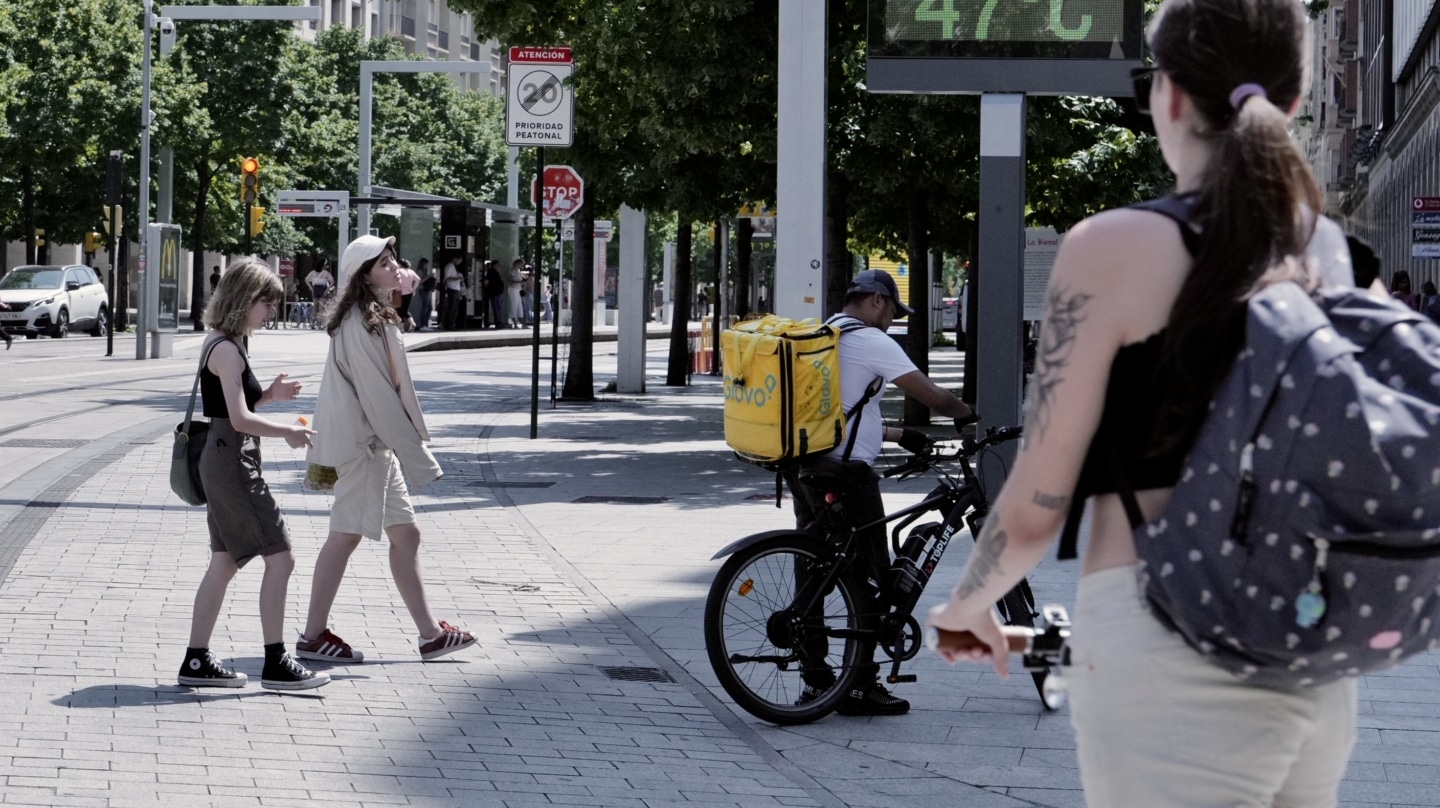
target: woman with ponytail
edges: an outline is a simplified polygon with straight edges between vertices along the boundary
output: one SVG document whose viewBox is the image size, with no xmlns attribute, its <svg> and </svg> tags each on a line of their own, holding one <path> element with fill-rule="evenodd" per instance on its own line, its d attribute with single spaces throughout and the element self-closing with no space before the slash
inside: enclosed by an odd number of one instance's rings
<svg viewBox="0 0 1440 808">
<path fill-rule="evenodd" d="M 1002 676 L 1006 673 L 1005 641 L 991 606 L 1042 560 L 1067 516 L 1089 502 L 1090 530 L 1077 597 L 1067 679 L 1086 803 L 1090 806 L 1332 806 L 1356 737 L 1357 686 L 1353 680 L 1292 692 L 1251 686 L 1206 661 L 1152 614 L 1144 601 L 1135 539 L 1118 491 L 1132 488 L 1145 522 L 1163 513 L 1215 393 L 1244 344 L 1247 297 L 1270 283 L 1295 280 L 1308 289 L 1353 283 L 1349 267 L 1309 260 L 1311 244 L 1343 242 L 1338 226 L 1322 217 L 1323 196 L 1286 130 L 1307 84 L 1308 22 L 1297 0 L 1165 0 L 1149 30 L 1155 65 L 1135 72 L 1137 101 L 1151 115 L 1177 190 L 1168 198 L 1090 217 L 1069 231 L 1054 267 L 1022 448 L 953 595 L 929 615 L 944 659 L 990 661 Z"/>
</svg>

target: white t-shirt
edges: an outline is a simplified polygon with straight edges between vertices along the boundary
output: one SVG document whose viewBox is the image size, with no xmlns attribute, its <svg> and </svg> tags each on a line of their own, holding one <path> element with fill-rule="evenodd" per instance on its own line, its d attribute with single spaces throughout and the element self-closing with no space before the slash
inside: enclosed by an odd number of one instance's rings
<svg viewBox="0 0 1440 808">
<path fill-rule="evenodd" d="M 842 402 L 846 412 L 856 405 L 877 377 L 883 377 L 886 387 L 896 379 L 919 369 L 896 341 L 878 328 L 868 327 L 841 334 L 839 354 Z M 872 464 L 882 449 L 884 430 L 881 403 L 884 393 L 883 387 L 856 415 L 859 420 L 859 430 L 849 459 Z M 848 429 L 856 424 L 853 416 L 848 423 L 845 441 L 829 453 L 834 458 L 841 458 L 849 438 Z M 836 327 L 844 325 L 847 319 L 836 318 Z"/>
<path fill-rule="evenodd" d="M 445 288 L 452 291 L 457 291 L 461 289 L 463 285 L 463 277 L 456 266 L 453 264 L 447 264 L 444 275 Z"/>
</svg>

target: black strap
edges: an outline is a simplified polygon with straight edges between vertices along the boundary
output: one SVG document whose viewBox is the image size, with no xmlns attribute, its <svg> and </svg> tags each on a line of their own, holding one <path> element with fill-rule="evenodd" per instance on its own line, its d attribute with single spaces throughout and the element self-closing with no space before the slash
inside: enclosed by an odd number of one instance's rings
<svg viewBox="0 0 1440 808">
<path fill-rule="evenodd" d="M 1136 530 L 1146 523 L 1133 488 L 1130 484 L 1121 459 L 1113 444 L 1107 453 L 1109 470 L 1128 520 L 1131 530 Z M 1058 560 L 1072 560 L 1078 557 L 1078 532 L 1083 515 L 1086 498 L 1079 495 L 1072 498 L 1064 527 L 1061 534 L 1057 556 Z"/>
<path fill-rule="evenodd" d="M 1177 194 L 1133 204 L 1130 208 L 1154 212 L 1165 216 L 1178 223 L 1183 243 L 1192 256 L 1198 254 L 1200 247 L 1200 234 L 1194 227 L 1191 217 L 1196 195 L 1192 193 Z"/>
<path fill-rule="evenodd" d="M 222 338 L 211 342 L 202 353 L 195 377 L 184 422 L 184 430 L 188 435 L 189 427 L 192 421 L 196 398 L 199 389 L 200 375 L 204 368 L 213 349 L 221 342 L 227 340 Z"/>
<path fill-rule="evenodd" d="M 846 446 L 841 459 L 849 462 L 858 434 L 859 421 L 863 414 L 863 407 L 884 388 L 885 381 L 882 375 L 872 381 L 861 398 L 846 414 L 846 427 L 848 434 Z M 826 320 L 826 325 L 835 325 L 844 319 L 849 321 L 838 327 L 841 335 L 871 327 L 852 315 L 838 314 Z"/>
</svg>

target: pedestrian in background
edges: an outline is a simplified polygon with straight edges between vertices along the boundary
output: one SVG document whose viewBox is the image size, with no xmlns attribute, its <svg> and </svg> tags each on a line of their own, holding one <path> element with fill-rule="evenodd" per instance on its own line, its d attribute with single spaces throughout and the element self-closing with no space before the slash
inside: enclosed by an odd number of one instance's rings
<svg viewBox="0 0 1440 808">
<path fill-rule="evenodd" d="M 419 654 L 428 661 L 475 644 L 474 635 L 434 618 L 428 603 L 418 560 L 421 537 L 408 491 L 442 478 L 444 472 L 425 444 L 430 439 L 414 388 L 398 326 L 399 318 L 386 302 L 400 284 L 400 268 L 393 253 L 394 240 L 365 235 L 348 244 L 340 263 L 348 282 L 326 323 L 331 340 L 316 408 L 315 427 L 318 433 L 306 461 L 337 469 L 328 536 L 316 562 L 306 629 L 297 643 L 297 652 L 302 658 L 342 663 L 363 661 L 363 655 L 329 629 L 330 612 L 350 557 L 363 539 L 388 538 L 391 573 L 397 589 L 419 632 Z"/>
<path fill-rule="evenodd" d="M 492 259 L 486 262 L 483 272 L 482 287 L 486 304 L 489 308 L 489 315 L 494 328 L 498 329 L 504 327 L 504 298 L 506 291 L 505 282 L 498 268 L 498 261 Z"/>
<path fill-rule="evenodd" d="M 1399 270 L 1394 273 L 1390 285 L 1391 297 L 1403 303 L 1413 309 L 1417 309 L 1417 296 L 1413 291 L 1411 277 L 1407 270 Z"/>
<path fill-rule="evenodd" d="M 1150 26 L 1154 66 L 1136 73 L 1137 98 L 1153 118 L 1161 151 L 1176 180 L 1176 195 L 1144 207 L 1100 213 L 1069 230 L 1054 266 L 1024 440 L 950 601 L 930 612 L 930 626 L 946 631 L 939 649 L 946 659 L 990 659 L 1003 676 L 1009 660 L 993 605 L 1041 561 L 1071 509 L 1072 498 L 1090 502 L 1090 536 L 1079 584 L 1066 678 L 1086 805 L 1215 808 L 1219 806 L 1332 806 L 1357 736 L 1357 682 L 1353 679 L 1287 691 L 1254 685 L 1213 664 L 1161 621 L 1145 597 L 1134 522 L 1152 524 L 1164 511 L 1217 392 L 1244 345 L 1248 294 L 1280 280 L 1347 288 L 1354 282 L 1348 262 L 1305 260 L 1313 236 L 1337 244 L 1344 237 L 1336 223 L 1320 219 L 1325 199 L 1287 128 L 1306 90 L 1309 26 L 1303 5 L 1292 0 L 1165 0 Z M 1227 591 L 1237 610 L 1272 608 Z M 1133 522 L 1119 492 L 1132 493 Z"/>
<path fill-rule="evenodd" d="M 415 324 L 411 314 L 411 306 L 416 289 L 420 282 L 420 278 L 411 268 L 408 260 L 401 259 L 399 263 L 401 268 L 400 276 L 399 301 L 398 313 L 402 321 L 402 328 L 406 333 L 415 330 Z"/>
<path fill-rule="evenodd" d="M 221 278 L 221 270 L 219 265 L 215 265 L 209 278 L 209 286 L 211 295 L 213 296 L 217 288 Z"/>
<path fill-rule="evenodd" d="M 419 330 L 425 330 L 429 328 L 434 305 L 434 293 L 438 283 L 430 267 L 429 258 L 420 258 L 418 265 L 418 273 L 421 278 L 420 288 L 418 293 L 420 297 L 420 316 L 418 320 Z"/>
<path fill-rule="evenodd" d="M 460 301 L 465 285 L 465 280 L 459 269 L 460 258 L 458 255 L 450 258 L 444 268 L 442 280 L 442 299 L 440 319 L 440 330 L 453 330 L 458 328 Z"/>
<path fill-rule="evenodd" d="M 506 285 L 506 314 L 508 325 L 513 328 L 523 327 L 525 320 L 521 297 L 525 279 L 524 272 L 526 267 L 522 258 L 515 258 L 505 279 Z"/>
<path fill-rule="evenodd" d="M 4 330 L 3 326 L 0 326 L 0 337 L 3 337 L 5 342 L 7 351 L 10 349 L 13 343 L 13 337 L 8 332 Z M 0 311 L 8 311 L 10 307 L 5 302 L 0 302 Z"/>
<path fill-rule="evenodd" d="M 317 269 L 312 270 L 305 279 L 312 293 L 312 300 L 317 304 L 321 303 L 325 298 L 334 284 L 334 278 L 328 268 L 328 264 L 322 261 Z"/>
<path fill-rule="evenodd" d="M 261 471 L 260 438 L 279 437 L 293 449 L 308 447 L 314 433 L 303 426 L 279 424 L 256 415 L 255 410 L 274 401 L 294 401 L 302 386 L 282 373 L 263 390 L 248 361 L 247 338 L 273 316 L 284 293 L 279 279 L 264 263 L 246 257 L 230 265 L 205 311 L 204 321 L 211 329 L 202 348 L 200 378 L 203 414 L 211 419 L 199 470 L 205 493 L 211 558 L 194 600 L 189 645 L 177 679 L 182 686 L 245 686 L 248 676 L 223 667 L 210 649 L 211 637 L 229 584 L 238 570 L 259 555 L 265 564 L 258 603 L 265 651 L 261 687 L 278 690 L 310 689 L 329 683 L 329 674 L 308 671 L 284 649 L 283 624 L 288 583 L 295 564 L 287 527 Z"/>
</svg>

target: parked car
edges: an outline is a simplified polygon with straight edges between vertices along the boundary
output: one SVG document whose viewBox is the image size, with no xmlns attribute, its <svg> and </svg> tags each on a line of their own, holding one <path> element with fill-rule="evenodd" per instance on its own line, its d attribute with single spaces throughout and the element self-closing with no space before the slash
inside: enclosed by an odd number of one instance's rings
<svg viewBox="0 0 1440 808">
<path fill-rule="evenodd" d="M 93 269 L 83 265 L 63 266 L 22 266 L 14 268 L 0 279 L 0 302 L 6 303 L 9 309 L 0 309 L 0 328 L 33 339 L 43 333 L 55 338 L 64 338 L 73 329 L 83 330 L 96 337 L 105 335 L 110 325 L 110 306 L 106 289 Z"/>
</svg>

